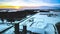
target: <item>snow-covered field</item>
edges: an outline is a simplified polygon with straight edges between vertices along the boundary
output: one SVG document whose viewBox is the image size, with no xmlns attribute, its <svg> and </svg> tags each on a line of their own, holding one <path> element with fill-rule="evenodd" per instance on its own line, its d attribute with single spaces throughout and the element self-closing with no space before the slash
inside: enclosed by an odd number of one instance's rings
<svg viewBox="0 0 60 34">
<path fill-rule="evenodd" d="M 57 22 L 60 22 L 60 15 L 56 16 L 49 17 L 47 15 L 40 15 L 40 13 L 38 13 L 34 15 L 33 16 L 20 23 L 19 25 L 21 26 L 19 26 L 20 29 L 23 29 L 23 25 L 26 25 L 27 26 L 27 30 L 31 31 L 32 32 L 40 33 L 40 34 L 55 34 L 55 29 L 54 29 L 53 25 L 55 25 Z M 11 28 L 12 28 L 7 31 L 5 33 L 2 34 L 8 34 L 9 33 L 9 34 L 15 34 L 13 33 L 14 32 L 14 27 Z M 3 29 L 4 29 L 4 27 L 6 28 L 4 25 L 1 25 L 0 29 L 2 29 L 2 26 L 4 26 Z M 8 26 L 7 27 L 8 27 Z"/>
</svg>

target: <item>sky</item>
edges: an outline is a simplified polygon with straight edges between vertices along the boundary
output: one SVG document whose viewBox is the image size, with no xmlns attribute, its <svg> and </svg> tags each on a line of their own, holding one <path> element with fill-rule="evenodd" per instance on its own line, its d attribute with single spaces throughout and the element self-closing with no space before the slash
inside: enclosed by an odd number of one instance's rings
<svg viewBox="0 0 60 34">
<path fill-rule="evenodd" d="M 19 6 L 53 6 L 60 5 L 60 0 L 0 0 L 0 5 L 6 5 Z"/>
</svg>

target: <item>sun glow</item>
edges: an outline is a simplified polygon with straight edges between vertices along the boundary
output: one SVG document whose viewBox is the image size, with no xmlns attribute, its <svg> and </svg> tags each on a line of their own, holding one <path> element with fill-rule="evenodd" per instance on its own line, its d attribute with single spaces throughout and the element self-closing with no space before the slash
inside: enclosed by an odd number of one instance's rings
<svg viewBox="0 0 60 34">
<path fill-rule="evenodd" d="M 8 8 L 17 9 L 25 7 L 30 7 L 43 6 L 51 6 L 60 5 L 60 4 L 55 4 L 47 2 L 49 3 L 46 2 L 48 1 L 44 0 L 47 1 L 45 2 L 42 0 L 17 0 L 13 1 L 15 0 L 11 1 L 7 2 L 8 1 L 6 0 L 6 2 L 2 2 L 4 1 L 0 2 L 0 8 Z"/>
</svg>

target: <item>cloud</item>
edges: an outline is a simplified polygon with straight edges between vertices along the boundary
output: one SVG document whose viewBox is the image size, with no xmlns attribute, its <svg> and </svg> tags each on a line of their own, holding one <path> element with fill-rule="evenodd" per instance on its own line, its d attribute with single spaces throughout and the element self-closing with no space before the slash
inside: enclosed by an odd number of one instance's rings
<svg viewBox="0 0 60 34">
<path fill-rule="evenodd" d="M 45 0 L 45 3 L 44 0 L 14 0 L 16 1 L 5 2 L 6 6 L 7 5 L 16 6 L 51 6 L 60 5 L 60 4 L 55 4 L 47 2 L 46 1 L 48 0 Z M 4 4 L 4 2 L 2 3 L 0 3 L 0 4 Z M 50 1 L 51 0 L 49 0 L 49 1 Z"/>
</svg>

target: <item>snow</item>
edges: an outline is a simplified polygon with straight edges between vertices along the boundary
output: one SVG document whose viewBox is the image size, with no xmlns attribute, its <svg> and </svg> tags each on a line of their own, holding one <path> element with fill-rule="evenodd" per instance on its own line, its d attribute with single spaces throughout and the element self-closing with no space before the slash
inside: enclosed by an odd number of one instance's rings
<svg viewBox="0 0 60 34">
<path fill-rule="evenodd" d="M 55 34 L 55 31 L 53 25 L 54 25 L 58 22 L 60 22 L 60 16 L 53 17 L 49 17 L 46 15 L 40 15 L 40 13 L 38 13 L 29 18 L 19 24 L 19 28 L 22 29 L 23 29 L 23 25 L 26 25 L 27 26 L 27 30 L 29 30 L 29 31 L 38 33 L 45 34 L 45 33 L 48 34 Z M 11 29 L 4 33 L 5 34 L 5 33 L 8 34 L 8 33 L 11 34 L 13 31 L 14 33 L 14 27 L 11 28 Z M 4 30 L 4 27 L 7 28 L 5 27 L 6 26 L 2 27 L 4 25 L 1 25 L 0 29 L 2 29 L 3 27 Z M 32 20 L 34 21 L 29 21 Z M 31 26 L 31 24 L 32 24 L 32 25 Z M 8 26 L 7 25 L 7 27 L 8 27 Z M 0 31 L 1 31 L 2 30 L 0 30 Z"/>
</svg>

